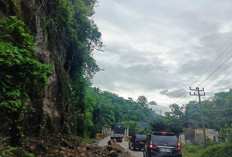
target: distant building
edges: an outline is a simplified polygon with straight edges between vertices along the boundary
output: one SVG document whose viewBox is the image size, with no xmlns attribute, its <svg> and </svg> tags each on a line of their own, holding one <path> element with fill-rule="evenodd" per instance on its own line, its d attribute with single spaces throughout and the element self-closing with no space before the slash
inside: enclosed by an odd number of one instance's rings
<svg viewBox="0 0 232 157">
<path fill-rule="evenodd" d="M 182 133 L 179 137 L 180 142 L 186 144 L 190 144 L 199 143 L 203 144 L 204 140 L 203 135 L 203 129 L 198 129 L 186 128 L 185 130 L 184 128 L 184 133 Z M 218 142 L 218 132 L 216 130 L 212 129 L 205 129 L 206 133 L 206 139 L 212 141 Z"/>
</svg>

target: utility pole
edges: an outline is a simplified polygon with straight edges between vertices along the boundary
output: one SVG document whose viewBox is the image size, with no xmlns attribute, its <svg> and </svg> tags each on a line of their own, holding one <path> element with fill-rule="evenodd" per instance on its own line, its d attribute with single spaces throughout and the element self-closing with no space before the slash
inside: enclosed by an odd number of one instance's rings
<svg viewBox="0 0 232 157">
<path fill-rule="evenodd" d="M 199 100 L 199 104 L 200 108 L 201 118 L 203 131 L 204 145 L 205 147 L 206 145 L 206 138 L 205 127 L 204 116 L 202 108 L 201 100 L 201 96 L 205 96 L 204 88 L 200 90 L 199 87 L 196 87 L 196 89 L 192 89 L 190 86 L 190 91 L 194 91 L 192 92 L 194 93 L 190 92 L 190 96 L 198 96 Z"/>
</svg>

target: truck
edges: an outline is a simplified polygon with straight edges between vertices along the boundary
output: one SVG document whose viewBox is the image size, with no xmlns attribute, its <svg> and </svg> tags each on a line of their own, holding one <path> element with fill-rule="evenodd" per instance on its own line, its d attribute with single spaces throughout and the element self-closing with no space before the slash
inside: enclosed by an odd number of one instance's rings
<svg viewBox="0 0 232 157">
<path fill-rule="evenodd" d="M 116 123 L 118 124 L 114 124 L 112 127 L 112 129 L 111 133 L 110 138 L 116 140 L 118 142 L 122 142 L 123 137 L 124 139 L 125 133 L 125 128 L 124 124 L 122 124 Z"/>
</svg>

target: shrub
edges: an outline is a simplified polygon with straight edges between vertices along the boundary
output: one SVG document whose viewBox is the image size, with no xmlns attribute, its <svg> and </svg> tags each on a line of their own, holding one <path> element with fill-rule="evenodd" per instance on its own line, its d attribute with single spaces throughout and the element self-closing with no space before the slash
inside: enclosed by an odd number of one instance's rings
<svg viewBox="0 0 232 157">
<path fill-rule="evenodd" d="M 202 149 L 201 157 L 230 157 L 232 153 L 232 144 L 230 143 L 222 143 L 224 144 L 220 144 L 208 147 L 203 150 Z"/>
<path fill-rule="evenodd" d="M 34 155 L 24 150 L 23 148 L 19 147 L 10 147 L 8 150 L 4 151 L 0 157 L 34 157 Z"/>
<path fill-rule="evenodd" d="M 190 153 L 194 153 L 198 152 L 201 148 L 201 146 L 188 145 L 184 145 L 186 146 L 183 146 L 186 151 Z"/>
</svg>

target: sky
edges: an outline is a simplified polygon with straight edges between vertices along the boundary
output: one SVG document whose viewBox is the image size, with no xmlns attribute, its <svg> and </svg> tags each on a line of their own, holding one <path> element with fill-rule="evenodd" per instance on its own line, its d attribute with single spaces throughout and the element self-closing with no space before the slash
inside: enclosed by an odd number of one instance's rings
<svg viewBox="0 0 232 157">
<path fill-rule="evenodd" d="M 175 103 L 183 104 L 189 101 L 198 99 L 197 98 L 188 96 L 189 87 L 195 88 L 198 86 L 205 89 L 206 95 L 203 99 L 209 99 L 216 92 L 228 90 L 232 84 L 230 81 L 232 72 L 231 61 L 232 49 L 230 45 L 232 41 L 232 0 L 137 0 L 99 0 L 93 18 L 99 29 L 102 34 L 103 48 L 104 52 L 94 52 L 94 57 L 97 63 L 102 70 L 97 73 L 92 80 L 94 86 L 117 94 L 127 99 L 129 97 L 136 101 L 139 95 L 144 95 L 150 101 L 155 101 L 162 109 L 167 109 L 170 104 Z"/>
</svg>

